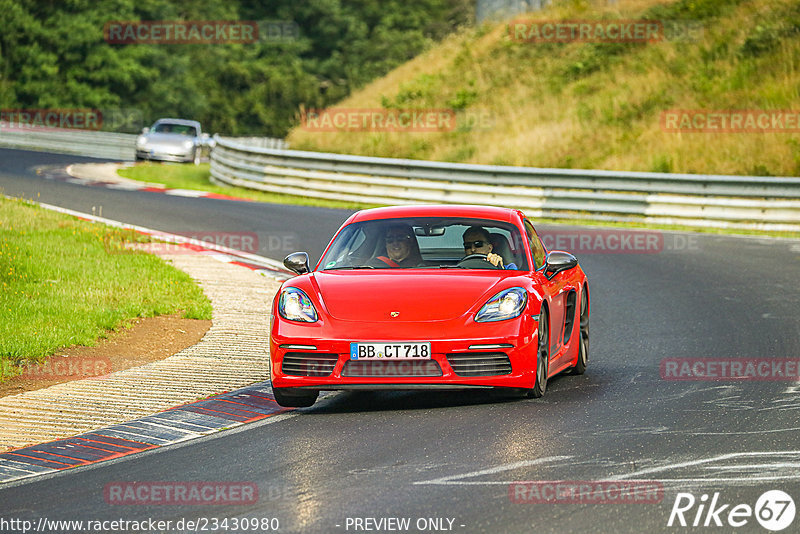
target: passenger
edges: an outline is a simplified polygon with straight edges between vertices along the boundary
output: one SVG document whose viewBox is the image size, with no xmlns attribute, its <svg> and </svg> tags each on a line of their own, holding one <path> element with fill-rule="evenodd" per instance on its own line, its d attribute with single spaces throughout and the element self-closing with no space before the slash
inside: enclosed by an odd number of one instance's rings
<svg viewBox="0 0 800 534">
<path fill-rule="evenodd" d="M 385 245 L 387 256 L 377 256 L 377 262 L 373 262 L 379 267 L 405 268 L 419 266 L 422 262 L 422 258 L 417 240 L 412 227 L 406 224 L 394 224 L 387 227 L 385 235 Z"/>
</svg>

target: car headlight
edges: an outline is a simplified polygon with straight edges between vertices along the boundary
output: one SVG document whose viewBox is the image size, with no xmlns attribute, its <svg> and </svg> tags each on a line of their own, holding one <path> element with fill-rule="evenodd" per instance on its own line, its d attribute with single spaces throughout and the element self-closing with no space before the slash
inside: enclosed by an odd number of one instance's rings
<svg viewBox="0 0 800 534">
<path fill-rule="evenodd" d="M 147 142 L 147 138 L 145 137 L 141 136 L 137 138 L 136 143 L 137 147 L 142 148 L 146 147 Z"/>
<path fill-rule="evenodd" d="M 318 318 L 317 313 L 310 299 L 302 290 L 295 288 L 287 288 L 280 295 L 278 306 L 278 311 L 281 317 L 288 320 L 304 322 L 316 322 Z"/>
<path fill-rule="evenodd" d="M 182 145 L 184 149 L 189 150 L 194 147 L 194 142 L 190 140 L 185 140 L 187 141 L 183 141 Z"/>
<path fill-rule="evenodd" d="M 499 292 L 483 305 L 476 315 L 475 321 L 480 322 L 488 322 L 499 321 L 516 318 L 521 314 L 525 307 L 527 302 L 527 293 L 524 288 L 518 287 L 514 287 Z"/>
</svg>

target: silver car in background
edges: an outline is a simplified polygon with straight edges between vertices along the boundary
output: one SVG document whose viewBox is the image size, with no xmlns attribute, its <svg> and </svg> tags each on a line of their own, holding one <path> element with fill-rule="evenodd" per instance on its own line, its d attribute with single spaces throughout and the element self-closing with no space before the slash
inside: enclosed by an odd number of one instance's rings
<svg viewBox="0 0 800 534">
<path fill-rule="evenodd" d="M 190 120 L 164 118 L 156 121 L 152 127 L 143 129 L 136 141 L 136 160 L 154 160 L 180 162 L 191 162 L 198 164 L 202 155 L 207 154 L 213 146 L 214 142 L 207 133 L 203 133 L 199 122 Z"/>
</svg>

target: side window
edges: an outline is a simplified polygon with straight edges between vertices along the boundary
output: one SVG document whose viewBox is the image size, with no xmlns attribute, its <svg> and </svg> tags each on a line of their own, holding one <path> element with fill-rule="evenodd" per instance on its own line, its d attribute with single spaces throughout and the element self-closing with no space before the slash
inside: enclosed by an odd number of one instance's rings
<svg viewBox="0 0 800 534">
<path fill-rule="evenodd" d="M 539 269 L 544 265 L 546 253 L 541 241 L 532 225 L 529 221 L 525 220 L 525 228 L 534 260 L 535 265 L 534 269 Z"/>
</svg>

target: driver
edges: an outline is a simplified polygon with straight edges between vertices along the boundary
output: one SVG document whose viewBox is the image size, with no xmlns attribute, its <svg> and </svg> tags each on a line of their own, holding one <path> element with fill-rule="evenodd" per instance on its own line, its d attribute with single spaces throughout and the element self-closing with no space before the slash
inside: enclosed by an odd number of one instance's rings
<svg viewBox="0 0 800 534">
<path fill-rule="evenodd" d="M 490 235 L 488 231 L 480 226 L 471 226 L 463 233 L 463 240 L 465 257 L 474 254 L 481 254 L 486 255 L 486 261 L 499 268 L 504 268 L 502 257 L 498 254 L 492 253 L 493 247 L 490 241 Z"/>
</svg>

